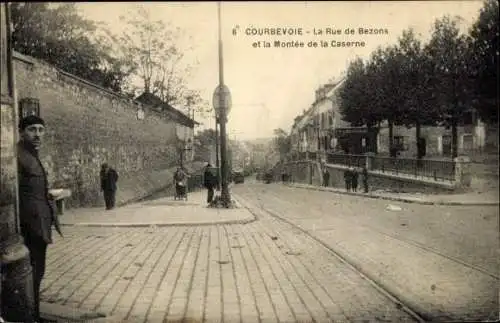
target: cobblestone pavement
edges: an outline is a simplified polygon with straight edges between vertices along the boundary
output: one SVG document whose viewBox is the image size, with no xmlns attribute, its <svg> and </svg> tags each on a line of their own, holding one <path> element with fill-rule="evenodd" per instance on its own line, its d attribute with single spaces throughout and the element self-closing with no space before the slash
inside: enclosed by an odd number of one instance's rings
<svg viewBox="0 0 500 323">
<path fill-rule="evenodd" d="M 117 322 L 186 322 L 343 322 L 354 321 L 407 322 L 416 320 L 401 305 L 387 297 L 356 271 L 347 266 L 328 250 L 305 234 L 288 225 L 261 216 L 258 221 L 247 224 L 137 228 L 103 227 L 66 227 L 64 239 L 58 237 L 48 251 L 47 273 L 42 286 L 42 299 L 48 302 L 101 312 L 114 317 Z"/>
<path fill-rule="evenodd" d="M 498 318 L 499 252 L 498 207 L 475 207 L 441 206 L 409 204 L 315 191 L 287 187 L 279 184 L 253 184 L 235 188 L 234 192 L 245 199 L 298 226 L 340 254 L 424 316 L 438 320 L 481 320 Z M 387 208 L 391 204 L 396 204 L 394 208 Z"/>
</svg>

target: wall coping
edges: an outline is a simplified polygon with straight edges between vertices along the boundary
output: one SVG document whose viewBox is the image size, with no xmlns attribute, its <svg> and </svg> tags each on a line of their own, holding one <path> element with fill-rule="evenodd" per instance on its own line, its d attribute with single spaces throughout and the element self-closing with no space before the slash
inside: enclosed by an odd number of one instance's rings
<svg viewBox="0 0 500 323">
<path fill-rule="evenodd" d="M 129 98 L 124 95 L 105 88 L 89 81 L 72 74 L 64 71 L 42 60 L 20 53 L 16 51 L 13 51 L 13 58 L 28 64 L 32 65 L 37 64 L 44 65 L 55 70 L 59 73 L 63 75 L 73 79 L 85 85 L 89 86 L 98 90 L 119 98 L 129 102 L 135 102 L 135 100 Z"/>
<path fill-rule="evenodd" d="M 142 102 L 130 98 L 120 93 L 118 93 L 100 86 L 70 73 L 62 70 L 42 60 L 29 56 L 20 53 L 14 50 L 13 54 L 13 58 L 19 61 L 29 65 L 37 65 L 35 64 L 43 65 L 51 69 L 55 70 L 57 76 L 61 75 L 79 84 L 98 91 L 102 95 L 108 95 L 116 99 L 118 99 L 126 103 L 130 104 L 130 109 L 134 105 L 138 105 Z M 182 125 L 174 120 L 168 119 L 160 112 L 153 109 L 148 109 L 148 113 L 151 113 L 162 119 L 163 121 L 172 122 L 177 124 Z"/>
<path fill-rule="evenodd" d="M 422 184 L 453 190 L 457 188 L 457 184 L 453 181 L 446 181 L 438 182 L 431 179 L 427 179 L 424 177 L 414 177 L 410 175 L 406 176 L 399 174 L 393 174 L 379 171 L 375 170 L 368 170 L 368 173 L 374 176 L 383 177 L 404 181 L 407 181 Z M 350 167 L 342 165 L 332 164 L 325 163 L 324 166 L 329 168 L 333 168 L 339 170 L 346 170 Z M 318 163 L 315 161 L 309 161 L 307 162 Z"/>
<path fill-rule="evenodd" d="M 393 174 L 379 171 L 375 170 L 368 170 L 369 174 L 380 177 L 384 177 L 393 179 L 407 181 L 429 185 L 448 189 L 452 190 L 457 188 L 455 182 L 451 181 L 447 181 L 439 182 L 429 179 L 422 177 L 421 178 L 415 177 L 410 176 L 412 175 L 405 176 L 402 174 Z M 341 170 L 345 170 L 349 168 L 348 166 L 339 165 L 333 164 L 325 164 L 326 167 L 333 168 Z"/>
</svg>

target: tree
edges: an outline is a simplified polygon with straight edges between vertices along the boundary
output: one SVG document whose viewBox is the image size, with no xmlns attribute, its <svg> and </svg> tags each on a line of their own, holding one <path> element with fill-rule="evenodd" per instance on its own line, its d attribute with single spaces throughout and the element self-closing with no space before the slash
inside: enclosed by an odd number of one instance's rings
<svg viewBox="0 0 500 323">
<path fill-rule="evenodd" d="M 473 101 L 474 72 L 473 55 L 473 49 L 466 35 L 461 34 L 458 27 L 459 17 L 453 19 L 448 16 L 435 20 L 432 37 L 426 48 L 430 68 L 432 72 L 431 87 L 434 97 L 439 107 L 440 118 L 447 127 L 451 127 L 452 133 L 452 157 L 457 157 L 458 153 L 457 136 L 457 128 L 460 121 L 464 119 L 464 114 L 469 111 Z"/>
<path fill-rule="evenodd" d="M 378 105 L 373 106 L 373 100 L 380 95 L 376 94 L 378 83 L 378 76 L 375 64 L 364 63 L 359 57 L 349 65 L 344 84 L 339 94 L 340 100 L 340 109 L 343 120 L 349 122 L 354 126 L 366 126 L 369 134 L 373 133 L 374 127 L 380 123 L 383 119 L 382 111 L 378 109 Z M 371 141 L 367 143 L 370 150 L 375 146 Z M 370 140 L 373 136 L 369 136 Z"/>
<path fill-rule="evenodd" d="M 383 48 L 379 47 L 372 55 L 367 67 L 368 74 L 372 85 L 368 90 L 367 95 L 372 103 L 371 107 L 372 113 L 377 113 L 379 120 L 387 120 L 389 131 L 389 150 L 394 157 L 393 126 L 402 124 L 401 112 L 402 104 L 402 96 L 400 92 L 400 88 L 402 63 L 402 56 L 395 46 Z"/>
<path fill-rule="evenodd" d="M 343 120 L 348 122 L 355 126 L 361 126 L 365 124 L 370 117 L 370 112 L 367 108 L 367 104 L 368 102 L 366 94 L 367 82 L 368 82 L 365 64 L 361 58 L 358 58 L 350 63 L 343 86 L 339 93 L 340 101 L 340 110 Z"/>
<path fill-rule="evenodd" d="M 95 35 L 99 24 L 79 16 L 74 3 L 66 3 L 55 6 L 48 3 L 31 3 L 11 3 L 11 10 L 13 25 L 13 46 L 16 51 L 45 61 L 67 72 L 114 91 L 120 92 L 127 77 L 130 72 L 122 60 L 112 57 L 109 48 L 103 45 L 102 38 L 92 39 L 90 35 Z"/>
<path fill-rule="evenodd" d="M 125 22 L 128 27 L 116 40 L 120 42 L 122 55 L 126 57 L 129 64 L 134 67 L 134 75 L 143 82 L 143 92 L 155 94 L 163 101 L 172 106 L 181 106 L 184 112 L 188 112 L 190 106 L 200 112 L 205 112 L 206 104 L 197 92 L 189 89 L 186 84 L 186 77 L 189 75 L 192 65 L 182 66 L 184 54 L 178 46 L 178 42 L 181 36 L 180 28 L 174 28 L 161 20 L 153 20 L 148 10 L 143 5 L 138 5 L 136 11 L 131 13 L 128 17 L 120 17 L 121 21 Z"/>
<path fill-rule="evenodd" d="M 440 113 L 438 107 L 433 99 L 435 96 L 431 89 L 432 85 L 431 81 L 433 73 L 431 66 L 431 57 L 427 56 L 420 42 L 416 37 L 414 32 L 411 28 L 404 31 L 398 42 L 398 50 L 403 58 L 402 61 L 400 82 L 401 96 L 403 99 L 403 105 L 400 111 L 402 118 L 402 123 L 408 127 L 415 126 L 416 132 L 415 134 L 417 147 L 417 159 L 422 159 L 424 152 L 423 150 L 424 146 L 421 136 L 421 125 L 436 125 L 440 117 Z"/>
<path fill-rule="evenodd" d="M 291 149 L 291 143 L 290 136 L 283 129 L 279 128 L 274 130 L 274 147 L 279 153 L 281 161 L 282 160 L 283 160 L 290 151 Z"/>
<path fill-rule="evenodd" d="M 472 27 L 470 33 L 471 38 L 469 40 L 471 44 L 473 56 L 473 67 L 477 73 L 474 84 L 474 88 L 477 100 L 476 105 L 480 115 L 484 121 L 496 123 L 498 120 L 498 60 L 499 50 L 498 46 L 499 40 L 499 30 L 498 26 L 499 16 L 499 5 L 498 0 L 486 0 L 478 18 Z"/>
<path fill-rule="evenodd" d="M 203 161 L 209 161 L 213 151 L 215 153 L 215 146 L 216 138 L 214 129 L 207 129 L 198 132 L 194 137 L 194 147 L 195 153 L 194 160 Z"/>
</svg>

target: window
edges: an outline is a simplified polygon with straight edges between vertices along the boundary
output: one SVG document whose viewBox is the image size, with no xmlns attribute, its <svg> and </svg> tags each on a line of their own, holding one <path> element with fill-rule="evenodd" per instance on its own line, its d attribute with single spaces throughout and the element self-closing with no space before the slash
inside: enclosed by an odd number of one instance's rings
<svg viewBox="0 0 500 323">
<path fill-rule="evenodd" d="M 330 127 L 334 125 L 334 113 L 332 110 L 329 114 L 329 125 Z"/>
<path fill-rule="evenodd" d="M 408 137 L 406 136 L 394 136 L 393 139 L 393 144 L 396 149 L 404 151 L 408 150 Z"/>
<path fill-rule="evenodd" d="M 40 116 L 40 109 L 39 100 L 34 98 L 24 98 L 19 101 L 19 114 L 20 118 L 23 118 L 27 116 L 32 115 Z"/>
</svg>

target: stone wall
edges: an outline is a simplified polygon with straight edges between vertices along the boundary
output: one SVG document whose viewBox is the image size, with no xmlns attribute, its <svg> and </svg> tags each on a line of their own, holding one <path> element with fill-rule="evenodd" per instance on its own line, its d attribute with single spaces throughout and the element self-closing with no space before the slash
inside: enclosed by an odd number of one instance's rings
<svg viewBox="0 0 500 323">
<path fill-rule="evenodd" d="M 42 162 L 46 167 L 51 188 L 70 188 L 73 194 L 68 206 L 84 206 L 101 205 L 99 178 L 100 164 L 107 162 L 118 171 L 120 178 L 119 183 L 129 181 L 141 183 L 146 182 L 152 172 L 172 167 L 178 160 L 176 149 L 176 127 L 174 122 L 165 119 L 156 112 L 146 109 L 144 120 L 138 120 L 136 113 L 137 109 L 135 104 L 122 96 L 101 88 L 76 77 L 60 71 L 45 63 L 16 53 L 14 63 L 17 97 L 18 102 L 24 98 L 34 98 L 39 100 L 41 117 L 45 120 L 47 128 L 46 138 L 41 152 Z M 133 193 L 138 197 L 149 194 L 149 185 L 142 185 Z"/>
<path fill-rule="evenodd" d="M 416 192 L 429 194 L 436 193 L 456 193 L 463 189 L 449 182 L 439 182 L 421 179 L 411 178 L 405 178 L 388 174 L 383 174 L 376 171 L 369 171 L 368 183 L 370 191 L 381 190 L 402 193 L 416 193 Z M 305 184 L 322 185 L 322 173 L 320 164 L 315 161 L 299 161 L 285 164 L 274 169 L 274 180 L 281 181 L 280 175 L 283 170 L 291 175 L 291 182 Z M 344 173 L 347 168 L 347 166 L 326 164 L 326 167 L 330 175 L 328 187 L 345 188 Z M 362 174 L 359 174 L 358 190 L 362 192 Z"/>
<path fill-rule="evenodd" d="M 429 181 L 425 182 L 414 179 L 405 179 L 378 173 L 374 171 L 370 171 L 368 177 L 369 190 L 372 191 L 378 190 L 391 191 L 401 193 L 416 193 L 416 192 L 429 194 L 436 193 L 455 193 L 458 191 L 450 185 L 441 184 Z M 347 168 L 339 165 L 334 166 L 328 165 L 327 168 L 330 174 L 330 180 L 329 187 L 345 188 L 344 173 Z M 360 174 L 358 180 L 358 192 L 363 190 L 362 174 Z"/>
</svg>

